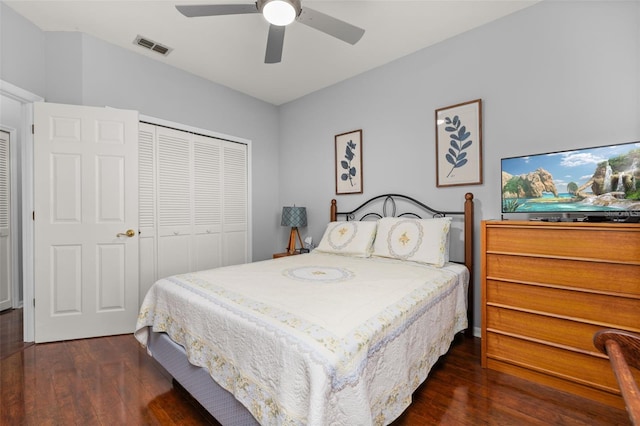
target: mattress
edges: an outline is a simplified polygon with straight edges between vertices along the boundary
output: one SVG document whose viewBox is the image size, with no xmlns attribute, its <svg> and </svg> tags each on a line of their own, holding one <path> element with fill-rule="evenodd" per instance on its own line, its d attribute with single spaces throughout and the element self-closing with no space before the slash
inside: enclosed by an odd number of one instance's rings
<svg viewBox="0 0 640 426">
<path fill-rule="evenodd" d="M 183 348 L 190 363 L 205 369 L 214 380 L 246 408 L 261 425 L 389 424 L 411 403 L 411 394 L 424 380 L 435 361 L 447 351 L 455 334 L 467 327 L 466 311 L 467 269 L 462 265 L 448 264 L 440 268 L 400 260 L 379 258 L 357 258 L 319 253 L 302 255 L 175 276 L 160 280 L 153 285 L 142 304 L 135 335 L 144 346 L 148 344 L 149 330 L 165 333 Z"/>
</svg>

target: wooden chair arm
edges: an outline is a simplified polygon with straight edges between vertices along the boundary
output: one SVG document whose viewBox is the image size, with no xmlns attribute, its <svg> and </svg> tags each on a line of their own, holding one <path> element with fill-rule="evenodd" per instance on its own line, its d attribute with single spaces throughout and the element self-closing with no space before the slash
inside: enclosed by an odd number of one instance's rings
<svg viewBox="0 0 640 426">
<path fill-rule="evenodd" d="M 597 332 L 594 336 L 594 345 L 602 352 L 608 355 L 613 370 L 620 388 L 628 413 L 633 425 L 640 426 L 640 392 L 629 366 L 640 369 L 640 336 L 625 331 L 608 329 Z"/>
</svg>

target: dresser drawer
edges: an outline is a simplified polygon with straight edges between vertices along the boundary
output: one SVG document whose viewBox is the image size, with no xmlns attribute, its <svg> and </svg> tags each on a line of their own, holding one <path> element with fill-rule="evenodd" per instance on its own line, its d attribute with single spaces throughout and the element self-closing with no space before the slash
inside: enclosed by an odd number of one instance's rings
<svg viewBox="0 0 640 426">
<path fill-rule="evenodd" d="M 557 348 L 538 343 L 493 333 L 487 333 L 487 357 L 505 361 L 535 371 L 579 382 L 615 394 L 619 394 L 618 385 L 610 365 L 608 359 Z"/>
<path fill-rule="evenodd" d="M 512 226 L 507 225 L 496 227 L 486 226 L 486 252 L 517 253 L 557 257 L 578 258 L 620 262 L 629 262 L 637 264 L 640 257 L 640 245 L 638 241 L 640 237 L 640 228 L 635 228 L 635 232 L 631 232 L 627 229 L 619 229 L 615 227 L 599 227 L 574 225 L 569 227 L 565 226 Z"/>
<path fill-rule="evenodd" d="M 504 279 L 517 282 L 526 282 L 550 284 L 574 287 L 605 292 L 612 292 L 640 296 L 640 266 L 628 264 L 608 263 L 597 263 L 572 260 L 496 254 L 486 254 L 486 272 L 487 278 Z"/>
<path fill-rule="evenodd" d="M 497 331 L 508 334 L 548 342 L 601 356 L 599 351 L 595 347 L 593 343 L 593 335 L 602 328 L 601 326 L 558 318 L 492 306 L 487 306 L 486 313 L 486 327 L 489 332 Z"/>
<path fill-rule="evenodd" d="M 486 279 L 486 303 L 490 306 L 500 305 L 545 313 L 571 319 L 591 321 L 607 326 L 620 325 L 635 329 L 640 329 L 640 299 L 628 298 L 553 288 L 491 280 Z"/>
</svg>

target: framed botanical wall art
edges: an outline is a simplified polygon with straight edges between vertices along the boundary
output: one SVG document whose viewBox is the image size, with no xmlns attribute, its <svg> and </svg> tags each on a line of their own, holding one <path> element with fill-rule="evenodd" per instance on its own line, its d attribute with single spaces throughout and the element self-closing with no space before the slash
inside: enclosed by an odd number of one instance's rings
<svg viewBox="0 0 640 426">
<path fill-rule="evenodd" d="M 335 136 L 335 166 L 336 194 L 356 194 L 363 193 L 362 150 L 362 130 L 356 130 Z"/>
<path fill-rule="evenodd" d="M 482 115 L 481 98 L 471 101 L 442 108 L 435 110 L 436 130 L 436 186 L 441 187 L 461 185 L 483 184 L 482 159 Z"/>
</svg>

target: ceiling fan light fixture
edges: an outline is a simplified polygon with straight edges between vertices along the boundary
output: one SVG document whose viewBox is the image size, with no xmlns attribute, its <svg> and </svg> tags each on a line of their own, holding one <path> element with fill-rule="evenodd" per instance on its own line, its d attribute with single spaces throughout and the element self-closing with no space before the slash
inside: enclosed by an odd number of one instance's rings
<svg viewBox="0 0 640 426">
<path fill-rule="evenodd" d="M 359 41 L 364 34 L 365 30 L 321 12 L 306 7 L 302 9 L 300 0 L 255 0 L 254 4 L 219 4 L 177 5 L 176 9 L 186 17 L 221 16 L 226 15 L 261 14 L 269 24 L 265 60 L 265 64 L 281 63 L 286 26 L 297 20 L 301 24 L 302 24 L 353 45 Z"/>
<path fill-rule="evenodd" d="M 292 1 L 286 0 L 272 0 L 264 3 L 262 9 L 263 17 L 271 24 L 278 26 L 286 26 L 293 22 L 299 13 L 300 8 L 298 3 L 298 7 L 295 6 Z"/>
</svg>

